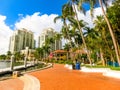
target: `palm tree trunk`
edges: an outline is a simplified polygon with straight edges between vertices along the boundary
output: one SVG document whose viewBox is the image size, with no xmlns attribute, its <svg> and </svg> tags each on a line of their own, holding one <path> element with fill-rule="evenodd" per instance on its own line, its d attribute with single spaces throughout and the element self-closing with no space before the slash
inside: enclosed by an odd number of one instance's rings
<svg viewBox="0 0 120 90">
<path fill-rule="evenodd" d="M 56 46 L 57 42 L 56 44 L 57 40 L 55 40 L 55 49 L 56 51 Z"/>
<path fill-rule="evenodd" d="M 115 62 L 114 59 L 113 55 L 111 53 L 111 61 L 114 62 Z"/>
<path fill-rule="evenodd" d="M 103 52 L 101 48 L 100 49 L 100 57 L 102 61 L 103 66 L 105 66 L 105 61 L 103 56 Z"/>
<path fill-rule="evenodd" d="M 80 36 L 81 35 L 84 46 L 85 49 L 88 50 L 87 47 L 83 34 L 82 30 L 80 26 L 79 21 L 77 14 L 76 7 L 75 9 L 75 4 L 73 2 L 73 10 L 75 11 L 75 15 L 77 20 L 78 27 L 80 32 Z M 92 65 L 92 60 L 91 62 L 89 51 L 87 51 L 87 56 L 91 65 Z"/>
<path fill-rule="evenodd" d="M 68 28 L 66 22 L 64 22 L 66 29 L 67 35 L 70 42 L 71 48 L 72 46 L 71 41 L 72 43 L 72 41 L 69 35 Z M 64 19 L 64 21 L 65 21 L 65 20 Z"/>
<path fill-rule="evenodd" d="M 104 18 L 108 26 L 110 34 L 111 34 L 112 39 L 115 49 L 117 60 L 120 66 L 120 60 L 119 53 L 117 45 L 113 31 L 109 21 L 105 13 L 105 11 L 102 4 L 102 0 L 99 0 L 99 3 L 101 7 L 103 15 L 104 15 Z"/>
</svg>

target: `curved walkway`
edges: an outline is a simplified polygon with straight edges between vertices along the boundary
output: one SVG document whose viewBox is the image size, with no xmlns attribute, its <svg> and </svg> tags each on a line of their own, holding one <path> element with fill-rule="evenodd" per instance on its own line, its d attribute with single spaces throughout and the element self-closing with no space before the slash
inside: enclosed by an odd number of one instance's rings
<svg viewBox="0 0 120 90">
<path fill-rule="evenodd" d="M 110 78 L 102 75 L 102 73 L 87 73 L 75 70 L 70 70 L 64 67 L 64 65 L 55 64 L 53 68 L 46 69 L 41 71 L 37 71 L 30 73 L 29 74 L 29 75 L 33 75 L 34 76 L 39 80 L 40 84 L 40 90 L 120 90 L 120 79 Z M 24 84 L 23 82 L 25 78 L 26 79 L 25 77 L 21 77 L 22 79 L 23 80 L 17 79 L 13 79 L 2 81 L 0 81 L 0 90 L 26 90 L 25 87 L 27 84 L 28 83 Z M 29 87 L 30 85 L 32 89 L 32 87 L 30 84 Z M 29 84 L 29 79 L 28 82 Z"/>
<path fill-rule="evenodd" d="M 87 73 L 75 70 L 70 70 L 64 67 L 64 65 L 62 65 L 56 64 L 58 65 L 54 65 L 54 67 L 49 69 L 44 70 L 30 73 L 32 75 L 36 77 L 40 80 L 41 88 L 40 90 L 120 90 L 120 79 L 116 79 L 103 76 L 102 73 Z"/>
<path fill-rule="evenodd" d="M 24 83 L 24 87 L 23 90 L 40 90 L 40 84 L 38 79 L 30 75 L 25 74 L 25 75 L 20 77 L 20 81 L 21 79 Z"/>
<path fill-rule="evenodd" d="M 0 90 L 23 90 L 23 86 L 24 86 L 23 82 L 17 78 L 15 79 L 10 79 L 2 81 L 0 81 Z"/>
</svg>

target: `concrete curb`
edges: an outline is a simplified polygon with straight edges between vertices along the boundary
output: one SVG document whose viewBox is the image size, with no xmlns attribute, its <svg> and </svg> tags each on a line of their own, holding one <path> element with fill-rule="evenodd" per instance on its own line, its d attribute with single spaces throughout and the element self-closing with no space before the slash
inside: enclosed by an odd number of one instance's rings
<svg viewBox="0 0 120 90">
<path fill-rule="evenodd" d="M 25 72 L 21 73 L 25 75 L 18 78 L 24 82 L 24 89 L 22 90 L 40 90 L 40 81 L 35 77 L 31 75 L 25 74 L 28 73 L 33 72 L 46 69 L 52 67 L 52 64 L 51 63 L 47 63 L 49 64 L 45 67 L 38 69 Z M 45 64 L 46 64 L 46 63 L 45 62 Z M 29 81 L 29 82 L 28 83 L 28 81 Z"/>
<path fill-rule="evenodd" d="M 65 64 L 64 68 L 65 67 L 69 69 L 72 70 L 72 65 Z"/>
<path fill-rule="evenodd" d="M 22 75 L 28 73 L 37 71 L 46 69 L 52 67 L 52 64 L 51 63 L 47 63 L 49 64 L 45 67 L 38 69 L 28 71 L 22 72 L 21 73 Z M 5 80 L 13 78 L 9 76 L 7 77 L 1 78 L 0 81 Z M 45 64 L 46 64 L 46 63 L 45 62 Z"/>
<path fill-rule="evenodd" d="M 93 68 L 81 67 L 81 70 L 79 71 L 85 72 L 89 72 L 102 73 L 104 77 L 105 76 L 111 77 L 115 78 L 120 79 L 120 71 L 110 70 L 112 69 L 106 68 Z"/>
<path fill-rule="evenodd" d="M 52 65 L 51 63 L 47 63 L 49 64 L 45 67 L 38 69 L 28 71 L 21 73 L 23 74 L 33 72 L 41 70 L 47 69 L 53 66 Z"/>
<path fill-rule="evenodd" d="M 23 90 L 40 90 L 40 84 L 39 80 L 35 77 L 31 75 L 25 74 L 25 75 L 18 78 L 24 82 L 24 86 Z"/>
<path fill-rule="evenodd" d="M 90 73 L 88 72 L 92 73 L 90 72 L 97 73 L 101 73 L 105 76 L 111 77 L 115 78 L 120 79 L 120 71 L 110 70 L 112 69 L 106 68 L 93 68 L 81 67 L 81 70 L 79 71 L 86 72 Z M 69 69 L 72 70 L 72 65 L 70 65 L 66 64 L 64 67 Z"/>
</svg>

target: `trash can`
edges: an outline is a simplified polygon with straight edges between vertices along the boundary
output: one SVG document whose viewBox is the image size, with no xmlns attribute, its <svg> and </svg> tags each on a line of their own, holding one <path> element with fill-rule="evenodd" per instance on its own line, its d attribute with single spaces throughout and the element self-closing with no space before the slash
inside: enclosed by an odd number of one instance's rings
<svg viewBox="0 0 120 90">
<path fill-rule="evenodd" d="M 80 70 L 80 63 L 76 63 L 76 67 L 75 65 L 76 70 Z"/>
<path fill-rule="evenodd" d="M 119 64 L 117 62 L 113 62 L 113 66 L 115 67 L 119 67 Z"/>
</svg>

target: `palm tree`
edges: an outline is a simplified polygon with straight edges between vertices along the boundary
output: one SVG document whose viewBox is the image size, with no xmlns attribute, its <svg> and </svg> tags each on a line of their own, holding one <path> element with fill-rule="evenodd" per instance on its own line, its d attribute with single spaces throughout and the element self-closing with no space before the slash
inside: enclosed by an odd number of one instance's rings
<svg viewBox="0 0 120 90">
<path fill-rule="evenodd" d="M 17 61 L 21 59 L 21 55 L 20 52 L 15 52 L 14 57 L 15 55 L 15 61 L 16 63 L 16 59 Z"/>
<path fill-rule="evenodd" d="M 61 32 L 62 36 L 66 41 L 67 42 L 69 42 L 70 41 L 68 35 L 69 37 L 68 32 L 68 30 L 67 32 L 65 26 L 62 26 Z"/>
<path fill-rule="evenodd" d="M 83 42 L 84 47 L 87 51 L 87 56 L 91 66 L 92 64 L 90 57 L 90 54 L 89 54 L 87 46 L 83 35 L 82 29 L 80 25 L 78 17 L 77 12 L 75 5 L 79 5 L 78 4 L 80 0 L 69 0 L 71 1 L 67 4 L 70 4 L 73 9 L 72 9 L 74 13 L 75 18 L 74 16 L 75 20 L 76 19 L 78 26 L 79 31 Z M 81 9 L 83 10 L 80 10 L 84 12 L 84 9 L 82 8 Z M 81 1 L 82 1 L 83 0 L 81 0 Z"/>
<path fill-rule="evenodd" d="M 6 56 L 7 55 L 4 54 L 0 55 L 0 59 L 3 60 L 7 59 L 6 58 Z"/>
<path fill-rule="evenodd" d="M 35 57 L 39 59 L 39 57 L 41 61 L 42 60 L 43 54 L 43 48 L 36 48 Z"/>
<path fill-rule="evenodd" d="M 44 51 L 44 58 L 48 58 L 47 57 L 50 52 L 50 46 L 46 44 L 42 47 Z"/>
<path fill-rule="evenodd" d="M 7 53 L 7 59 L 10 60 L 12 54 L 9 50 Z"/>
<path fill-rule="evenodd" d="M 87 23 L 82 20 L 77 21 L 75 18 L 71 17 L 69 17 L 68 20 L 70 21 L 70 25 L 72 28 L 73 34 L 76 34 L 73 36 L 78 37 L 79 39 L 80 41 L 77 42 L 81 42 L 81 39 L 79 37 L 80 36 L 82 35 L 78 35 L 81 33 L 78 32 L 79 30 L 78 22 L 79 24 L 81 28 L 81 29 L 85 27 L 87 24 Z M 76 36 L 76 35 L 77 35 L 78 36 Z"/>
<path fill-rule="evenodd" d="M 116 0 L 113 4 L 112 6 L 107 9 L 107 15 L 110 21 L 110 22 L 112 25 L 115 35 L 116 40 L 119 45 L 120 45 L 120 38 L 119 40 L 120 36 L 119 37 L 120 34 L 120 29 L 119 31 L 120 23 L 120 16 L 119 18 L 120 14 L 119 9 L 120 7 L 119 2 L 120 4 L 120 0 Z M 118 47 L 119 47 L 119 46 L 118 45 Z"/>
<path fill-rule="evenodd" d="M 50 37 L 46 39 L 45 42 L 45 46 L 49 46 L 51 49 L 51 51 L 53 51 L 55 46 L 54 47 L 55 42 L 54 37 Z"/>
<path fill-rule="evenodd" d="M 63 4 L 62 11 L 62 15 L 55 18 L 54 21 L 56 24 L 56 20 L 60 19 L 64 22 L 63 23 L 62 29 L 65 30 L 67 37 L 71 44 L 72 41 L 69 35 L 69 28 L 67 24 L 67 20 L 68 16 L 73 15 L 75 14 L 72 12 L 71 13 L 72 8 L 69 4 L 65 4 L 64 6 Z M 71 46 L 72 48 L 72 45 Z"/>
<path fill-rule="evenodd" d="M 103 46 L 103 50 L 100 50 L 100 51 L 104 51 L 104 53 L 107 52 L 107 54 L 109 54 L 111 56 L 111 58 L 113 58 L 112 52 L 113 52 L 113 50 L 111 50 L 112 47 L 111 46 L 113 46 L 111 45 L 112 42 L 111 42 L 111 39 L 109 38 L 110 37 L 110 33 L 109 34 L 107 30 L 108 30 L 108 28 L 107 25 L 104 19 L 103 16 L 97 16 L 96 20 L 94 20 L 95 29 L 100 34 L 101 37 L 100 37 L 104 41 L 101 43 L 101 46 Z M 104 50 L 105 47 L 106 45 L 106 49 Z M 103 45 L 104 45 L 104 46 Z M 105 55 L 104 56 L 105 56 Z M 114 60 L 113 61 L 114 61 Z"/>
<path fill-rule="evenodd" d="M 109 21 L 104 9 L 103 4 L 103 2 L 106 6 L 107 5 L 107 1 L 109 0 L 80 0 L 82 1 L 78 3 L 80 3 L 79 6 L 80 7 L 82 7 L 82 3 L 86 3 L 84 2 L 90 3 L 91 9 L 90 7 L 91 13 L 92 13 L 93 13 L 93 9 L 95 4 L 96 4 L 98 1 L 102 10 L 103 15 L 109 29 L 110 35 L 111 35 L 114 46 L 116 55 L 119 65 L 120 65 L 120 61 L 119 52 L 116 41 L 112 28 L 111 23 L 110 25 L 110 21 Z M 92 15 L 92 14 L 91 14 L 91 15 Z"/>
<path fill-rule="evenodd" d="M 56 33 L 54 37 L 55 43 L 55 51 L 56 49 L 56 44 L 57 46 L 56 42 L 58 41 L 59 43 L 58 47 L 61 47 L 60 46 L 60 42 L 62 38 L 62 34 L 58 33 Z M 59 49 L 60 49 L 61 48 L 59 48 Z"/>
<path fill-rule="evenodd" d="M 68 60 L 70 48 L 70 44 L 68 43 L 63 46 L 64 50 L 68 51 L 67 52 L 67 60 Z"/>
</svg>

